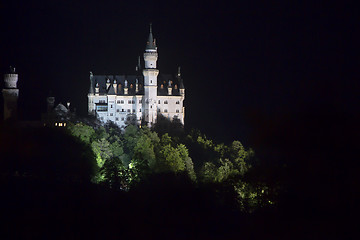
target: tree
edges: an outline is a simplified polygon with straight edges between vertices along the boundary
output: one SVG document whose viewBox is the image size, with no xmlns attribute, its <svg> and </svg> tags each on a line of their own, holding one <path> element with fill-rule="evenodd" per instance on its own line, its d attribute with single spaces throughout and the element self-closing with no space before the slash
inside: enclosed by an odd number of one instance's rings
<svg viewBox="0 0 360 240">
<path fill-rule="evenodd" d="M 70 123 L 67 129 L 70 134 L 74 136 L 79 138 L 82 141 L 88 144 L 91 144 L 95 134 L 95 130 L 91 127 L 85 124 L 81 123 L 74 124 Z"/>
<path fill-rule="evenodd" d="M 94 153 L 95 153 L 97 163 L 100 169 L 101 168 L 102 168 L 106 160 L 113 156 L 113 155 L 110 148 L 110 143 L 104 138 L 101 139 L 96 141 L 95 140 L 92 144 L 92 148 Z"/>
</svg>

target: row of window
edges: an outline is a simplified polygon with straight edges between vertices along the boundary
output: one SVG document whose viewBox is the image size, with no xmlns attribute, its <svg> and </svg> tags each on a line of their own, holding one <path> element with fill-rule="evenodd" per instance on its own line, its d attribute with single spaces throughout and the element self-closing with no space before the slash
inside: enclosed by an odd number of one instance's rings
<svg viewBox="0 0 360 240">
<path fill-rule="evenodd" d="M 164 112 L 167 113 L 169 111 L 166 109 L 164 109 Z M 179 111 L 180 110 L 176 109 L 176 113 L 179 113 Z M 158 112 L 161 112 L 161 109 L 158 109 Z"/>
<path fill-rule="evenodd" d="M 127 117 L 126 120 L 128 121 L 132 121 L 135 122 L 136 118 L 132 117 Z M 124 117 L 121 117 L 121 121 L 123 121 L 126 119 Z M 119 121 L 119 118 L 117 117 L 114 119 L 117 121 Z M 104 117 L 100 117 L 101 120 L 104 120 Z M 141 117 L 137 120 L 141 121 L 142 118 Z M 66 126 L 66 123 L 64 123 L 65 125 L 63 126 Z M 56 124 L 55 126 L 57 126 Z"/>
<path fill-rule="evenodd" d="M 61 123 L 55 123 L 54 125 L 57 127 L 66 127 L 66 123 L 59 122 Z"/>
<path fill-rule="evenodd" d="M 126 102 L 123 100 L 117 100 L 117 104 L 123 104 Z M 135 100 L 128 100 L 128 104 L 135 104 Z M 99 103 L 105 103 L 105 100 L 100 100 Z M 164 104 L 168 104 L 168 101 L 166 100 L 165 99 Z M 180 104 L 180 101 L 176 101 L 176 104 Z M 142 100 L 139 100 L 139 104 L 143 103 L 142 102 Z M 161 102 L 162 101 L 158 100 L 158 104 L 161 104 Z"/>
<path fill-rule="evenodd" d="M 131 112 L 131 109 L 127 109 L 125 112 L 125 109 L 121 109 L 121 112 L 135 113 L 137 111 L 134 109 L 133 108 Z M 166 109 L 164 109 L 164 112 L 166 113 L 169 111 Z M 179 109 L 176 109 L 176 113 L 179 113 Z M 120 112 L 120 109 L 117 109 L 117 112 Z M 161 109 L 158 109 L 158 112 L 161 112 Z M 113 116 L 113 113 L 110 113 L 110 116 Z M 141 109 L 139 109 L 139 112 L 141 112 Z"/>
</svg>

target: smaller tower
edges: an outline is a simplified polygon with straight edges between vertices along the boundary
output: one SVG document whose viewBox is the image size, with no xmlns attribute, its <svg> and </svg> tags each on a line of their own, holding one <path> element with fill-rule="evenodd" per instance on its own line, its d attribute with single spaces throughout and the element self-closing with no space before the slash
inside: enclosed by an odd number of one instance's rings
<svg viewBox="0 0 360 240">
<path fill-rule="evenodd" d="M 113 86 L 115 94 L 117 94 L 117 82 L 114 76 Z"/>
<path fill-rule="evenodd" d="M 18 78 L 18 74 L 15 72 L 15 68 L 10 67 L 10 73 L 6 74 L 4 74 L 4 79 L 5 85 L 3 90 L 2 90 L 4 101 L 4 120 L 11 119 L 17 120 L 17 103 L 19 94 L 19 90 L 17 87 Z"/>
<path fill-rule="evenodd" d="M 172 91 L 171 80 L 169 80 L 168 85 L 168 95 L 172 95 Z"/>
<path fill-rule="evenodd" d="M 124 88 L 124 95 L 128 95 L 128 83 L 126 79 L 124 85 L 125 85 Z"/>
<path fill-rule="evenodd" d="M 138 87 L 138 79 L 136 78 L 135 90 L 136 94 L 139 90 Z"/>
<path fill-rule="evenodd" d="M 96 83 L 95 88 L 95 95 L 98 96 L 99 96 L 99 85 L 100 84 Z"/>
<path fill-rule="evenodd" d="M 47 113 L 49 113 L 54 109 L 55 97 L 50 93 L 46 100 L 47 100 Z"/>
<path fill-rule="evenodd" d="M 88 112 L 89 114 L 93 114 L 94 110 L 95 110 L 94 107 L 95 92 L 94 87 L 94 77 L 92 72 L 90 70 L 90 77 L 89 75 L 90 82 L 90 86 L 88 96 Z"/>
<path fill-rule="evenodd" d="M 181 78 L 180 65 L 178 68 L 178 72 L 177 76 L 179 83 L 180 87 L 179 85 L 180 94 L 183 98 L 184 100 L 185 96 L 185 88 L 183 83 L 183 79 Z"/>
<path fill-rule="evenodd" d="M 111 84 L 110 85 L 110 80 L 111 79 L 107 78 L 106 86 L 106 90 L 108 90 Z"/>
</svg>

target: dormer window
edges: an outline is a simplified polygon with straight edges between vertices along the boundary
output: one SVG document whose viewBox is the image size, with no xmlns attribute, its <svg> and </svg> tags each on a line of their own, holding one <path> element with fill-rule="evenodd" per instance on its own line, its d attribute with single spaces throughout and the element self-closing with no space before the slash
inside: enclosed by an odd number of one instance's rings
<svg viewBox="0 0 360 240">
<path fill-rule="evenodd" d="M 130 88 L 133 88 L 133 84 L 130 84 Z"/>
<path fill-rule="evenodd" d="M 163 89 L 164 85 L 162 83 L 161 85 L 161 89 Z"/>
<path fill-rule="evenodd" d="M 177 89 L 178 89 L 177 84 L 175 84 L 174 88 Z"/>
</svg>

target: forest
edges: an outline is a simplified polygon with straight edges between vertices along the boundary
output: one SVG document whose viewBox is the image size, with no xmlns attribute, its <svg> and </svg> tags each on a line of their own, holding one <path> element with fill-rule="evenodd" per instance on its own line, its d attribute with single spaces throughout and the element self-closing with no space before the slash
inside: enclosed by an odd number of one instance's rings
<svg viewBox="0 0 360 240">
<path fill-rule="evenodd" d="M 5 194 L 2 198 L 2 211 L 6 217 L 8 237 L 23 238 L 27 236 L 34 238 L 45 236 L 62 239 L 75 238 L 94 238 L 117 239 L 121 236 L 135 238 L 196 239 L 209 238 L 213 239 L 252 238 L 271 236 L 280 239 L 294 238 L 294 233 L 302 229 L 297 237 L 301 238 L 311 231 L 320 234 L 328 224 L 313 225 L 310 220 L 314 211 L 302 198 L 298 199 L 290 185 L 289 168 L 279 162 L 270 165 L 258 157 L 254 149 L 245 147 L 240 141 L 236 140 L 228 144 L 218 143 L 196 129 L 185 131 L 179 123 L 162 119 L 151 129 L 144 125 L 139 127 L 130 125 L 124 130 L 111 123 L 101 125 L 93 119 L 84 119 L 70 124 L 65 128 L 19 128 L 13 125 L 2 125 L 0 138 L 1 150 L 1 186 Z"/>
</svg>

